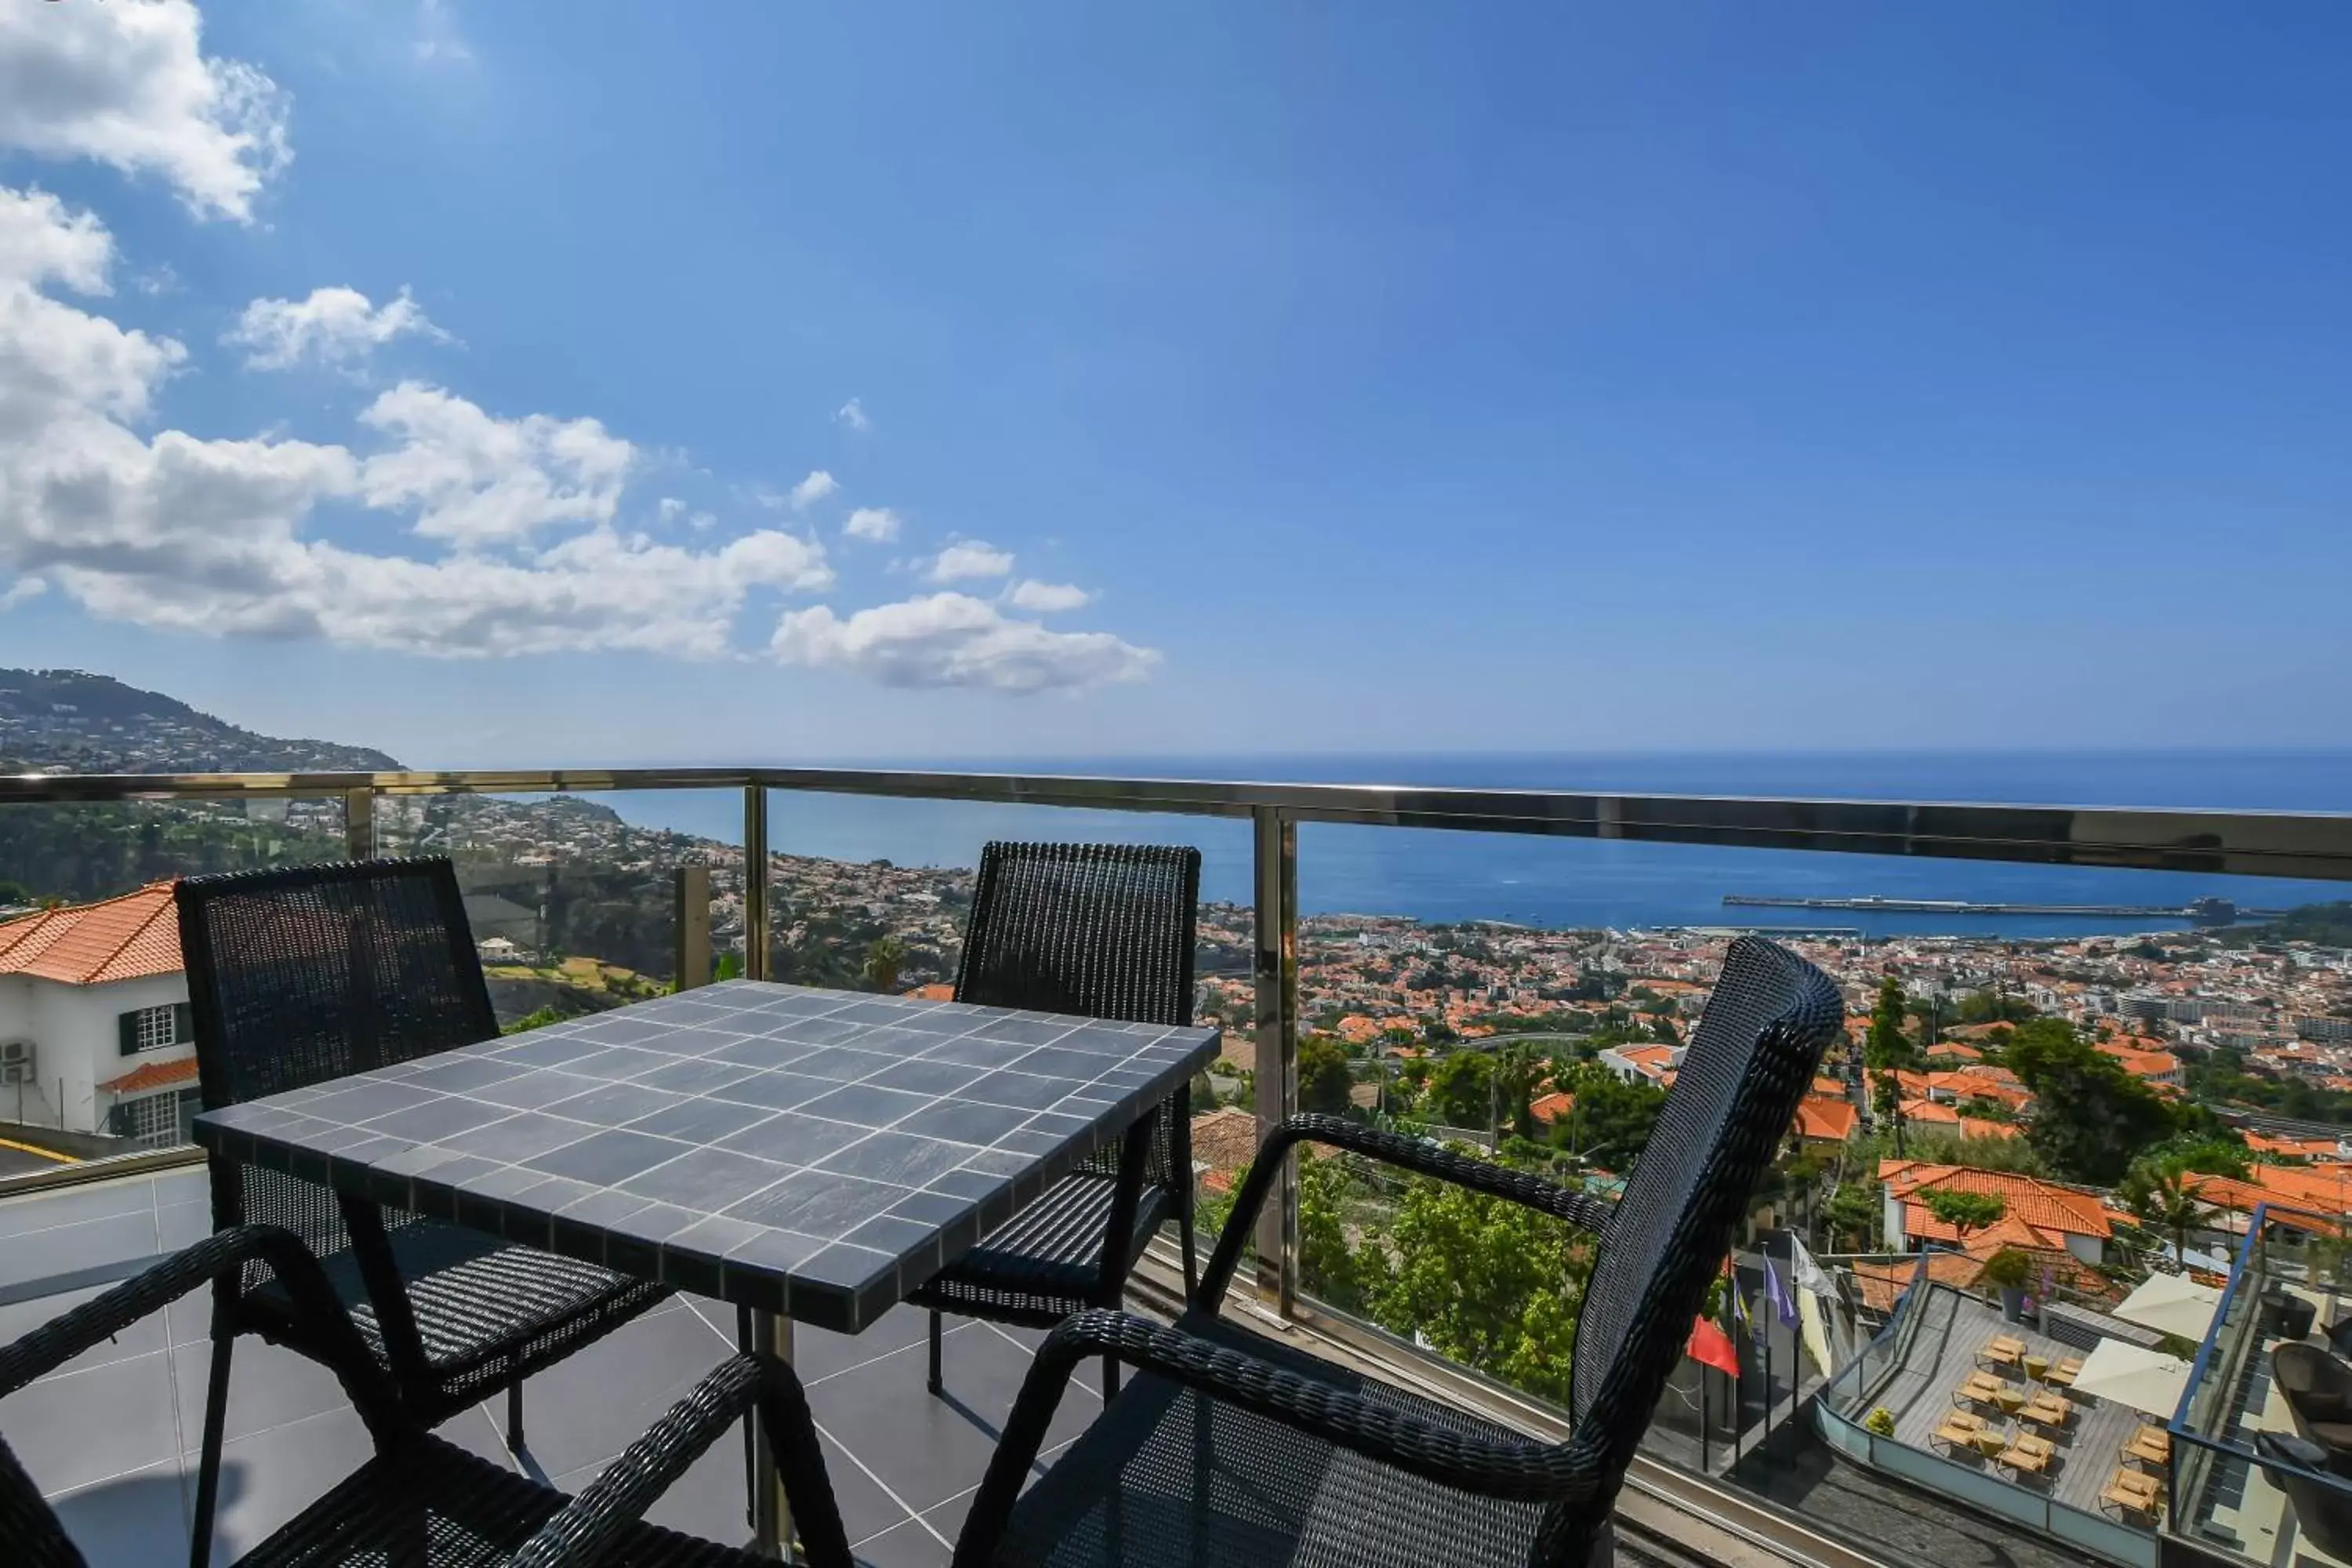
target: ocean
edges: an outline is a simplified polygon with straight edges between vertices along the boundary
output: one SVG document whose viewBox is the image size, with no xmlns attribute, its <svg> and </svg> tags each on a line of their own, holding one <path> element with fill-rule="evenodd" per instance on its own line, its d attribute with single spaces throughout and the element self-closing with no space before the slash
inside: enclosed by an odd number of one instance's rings
<svg viewBox="0 0 2352 1568">
<path fill-rule="evenodd" d="M 2179 906 L 2207 895 L 2266 908 L 2352 897 L 2352 884 L 1308 824 L 1299 833 L 1299 898 L 1306 913 L 1390 913 L 1433 922 L 1485 920 L 1549 927 L 1730 925 L 1858 929 L 1871 935 L 1960 933 L 2041 937 L 2181 928 L 2187 921 L 1726 908 L 1724 895 Z M 2352 752 L 2147 752 L 1249 756 L 919 764 L 950 770 L 1614 791 L 1632 793 L 2352 812 Z M 909 865 L 971 866 L 989 838 L 1191 842 L 1203 851 L 1203 897 L 1246 903 L 1252 895 L 1248 825 L 1235 820 L 781 792 L 771 797 L 771 846 L 781 852 Z M 600 796 L 630 822 L 740 842 L 740 799 L 731 792 L 646 793 Z"/>
</svg>

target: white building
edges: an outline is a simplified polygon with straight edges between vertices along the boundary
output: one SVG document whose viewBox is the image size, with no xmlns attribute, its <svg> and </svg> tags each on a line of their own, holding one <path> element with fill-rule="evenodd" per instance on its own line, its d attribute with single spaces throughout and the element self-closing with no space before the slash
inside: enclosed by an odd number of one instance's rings
<svg viewBox="0 0 2352 1568">
<path fill-rule="evenodd" d="M 0 923 L 0 1121 L 86 1134 L 110 1134 L 153 1146 L 185 1141 L 188 1120 L 199 1107 L 196 1063 L 171 883 L 160 882 L 123 896 L 87 905 L 55 908 Z"/>
</svg>

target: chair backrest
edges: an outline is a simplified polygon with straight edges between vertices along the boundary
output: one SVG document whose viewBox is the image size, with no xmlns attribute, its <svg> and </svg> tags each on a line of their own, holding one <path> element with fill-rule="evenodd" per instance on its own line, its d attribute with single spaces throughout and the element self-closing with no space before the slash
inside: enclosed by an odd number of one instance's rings
<svg viewBox="0 0 2352 1568">
<path fill-rule="evenodd" d="M 453 868 L 446 858 L 324 864 L 183 879 L 174 889 L 183 952 L 188 978 L 203 1103 L 215 1109 L 480 1041 L 499 1033 Z M 349 1246 L 336 1200 L 316 1184 L 216 1159 L 212 1162 L 216 1224 L 266 1221 L 291 1228 L 322 1257 Z"/>
<path fill-rule="evenodd" d="M 1748 936 L 1733 942 L 1661 1114 L 1607 1227 L 1580 1312 L 1570 1384 L 1575 1445 L 1597 1447 L 1608 1474 L 1621 1476 L 1685 1347 L 1709 1286 L 1844 1014 L 1841 992 L 1823 973 L 1769 941 Z"/>
<path fill-rule="evenodd" d="M 1192 847 L 1047 844 L 991 842 L 984 847 L 954 991 L 957 1001 L 1145 1023 L 1179 1025 L 1192 1022 L 1199 851 Z"/>
<path fill-rule="evenodd" d="M 2319 1478 L 2331 1470 L 2332 1457 L 2324 1447 L 2309 1440 L 2267 1430 L 2255 1433 L 2255 1443 L 2264 1478 L 2290 1499 L 2304 1540 L 2336 1560 L 2352 1556 L 2352 1496 Z M 2297 1561 L 2310 1561 L 2298 1552 Z"/>
<path fill-rule="evenodd" d="M 37 1487 L 9 1448 L 4 1437 L 0 1439 L 0 1542 L 7 1543 L 10 1568 L 86 1568 L 86 1561 L 68 1537 L 60 1521 L 43 1499 Z"/>
</svg>

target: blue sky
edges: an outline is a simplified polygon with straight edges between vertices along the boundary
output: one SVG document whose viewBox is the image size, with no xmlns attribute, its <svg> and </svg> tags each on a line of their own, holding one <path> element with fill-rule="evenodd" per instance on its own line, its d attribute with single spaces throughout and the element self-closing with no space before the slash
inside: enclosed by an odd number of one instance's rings
<svg viewBox="0 0 2352 1568">
<path fill-rule="evenodd" d="M 2352 353 L 2342 166 L 2352 147 L 2352 15 L 2335 5 L 1514 5 L 1480 8 L 717 5 L 691 8 L 342 4 L 230 8 L 60 0 L 0 20 L 0 660 L 102 668 L 262 728 L 369 742 L 420 764 L 1410 750 L 2340 745 L 2352 700 Z"/>
</svg>

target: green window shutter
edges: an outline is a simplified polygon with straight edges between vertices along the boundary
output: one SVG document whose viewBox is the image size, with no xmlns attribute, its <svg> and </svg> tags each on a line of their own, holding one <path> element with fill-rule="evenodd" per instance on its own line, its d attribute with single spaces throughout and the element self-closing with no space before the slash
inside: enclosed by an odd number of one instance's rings
<svg viewBox="0 0 2352 1568">
<path fill-rule="evenodd" d="M 118 1022 L 120 1054 L 126 1056 L 135 1054 L 138 1048 L 138 1015 L 135 1010 L 118 1014 Z"/>
<path fill-rule="evenodd" d="M 175 1043 L 191 1043 L 194 1038 L 192 1005 L 187 1003 L 173 1004 L 173 1038 Z"/>
</svg>

